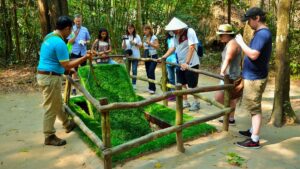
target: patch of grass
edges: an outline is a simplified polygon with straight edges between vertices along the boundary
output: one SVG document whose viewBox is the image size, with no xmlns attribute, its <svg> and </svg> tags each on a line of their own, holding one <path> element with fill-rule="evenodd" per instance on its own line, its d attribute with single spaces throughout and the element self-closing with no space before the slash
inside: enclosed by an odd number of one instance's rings
<svg viewBox="0 0 300 169">
<path fill-rule="evenodd" d="M 158 104 L 152 104 L 147 106 L 135 109 L 121 110 L 110 111 L 111 133 L 111 142 L 113 147 L 127 142 L 131 140 L 145 135 L 151 132 L 150 126 L 144 116 L 145 111 L 158 118 L 172 125 L 175 123 L 175 111 L 173 110 Z M 109 103 L 118 102 L 131 102 L 143 99 L 144 98 L 136 96 L 132 88 L 130 80 L 124 67 L 120 65 L 97 65 L 95 68 L 95 73 L 99 82 L 99 86 L 95 83 L 88 67 L 83 67 L 79 69 L 79 74 L 81 78 L 81 82 L 92 95 L 96 98 L 108 97 Z M 82 97 L 74 97 L 70 99 L 70 108 L 81 118 L 88 128 L 89 128 L 100 138 L 102 138 L 101 127 L 101 119 L 95 108 Z M 146 152 L 157 151 L 173 144 L 176 142 L 176 135 L 173 133 L 155 140 L 123 153 L 113 156 L 113 162 L 120 162 L 130 158 L 133 158 Z M 216 131 L 215 127 L 205 124 L 200 124 L 183 130 L 183 136 L 185 140 L 204 135 Z M 99 155 L 101 153 L 86 135 L 79 130 L 78 130 L 81 138 Z M 95 115 L 90 117 L 79 105 L 84 104 L 89 104 L 89 107 L 88 113 Z M 188 121 L 194 118 L 190 117 L 192 116 L 184 115 L 184 121 Z"/>
<path fill-rule="evenodd" d="M 226 159 L 228 163 L 235 166 L 239 166 L 239 167 L 243 165 L 245 161 L 245 159 L 241 157 L 237 154 L 233 152 L 228 152 L 226 155 Z"/>
</svg>

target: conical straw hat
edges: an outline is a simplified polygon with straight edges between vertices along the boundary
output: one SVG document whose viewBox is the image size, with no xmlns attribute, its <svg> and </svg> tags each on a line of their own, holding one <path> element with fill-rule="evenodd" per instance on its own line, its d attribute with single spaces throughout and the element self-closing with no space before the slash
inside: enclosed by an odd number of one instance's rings
<svg viewBox="0 0 300 169">
<path fill-rule="evenodd" d="M 183 28 L 187 28 L 188 27 L 185 23 L 178 19 L 179 18 L 174 17 L 165 28 L 165 30 L 169 31 L 183 29 Z"/>
</svg>

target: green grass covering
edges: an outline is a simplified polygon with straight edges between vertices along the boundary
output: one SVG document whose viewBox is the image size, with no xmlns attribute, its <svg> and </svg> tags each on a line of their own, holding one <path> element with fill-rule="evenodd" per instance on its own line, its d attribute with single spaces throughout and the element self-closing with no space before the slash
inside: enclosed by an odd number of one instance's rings
<svg viewBox="0 0 300 169">
<path fill-rule="evenodd" d="M 97 65 L 95 68 L 95 73 L 99 82 L 99 86 L 95 83 L 88 66 L 79 69 L 79 75 L 81 78 L 81 82 L 92 95 L 96 98 L 107 97 L 110 103 L 117 102 L 129 102 L 141 100 L 144 98 L 136 96 L 133 90 L 128 76 L 124 67 L 120 65 Z M 147 134 L 151 132 L 150 126 L 144 116 L 144 112 L 148 112 L 152 115 L 170 124 L 174 124 L 175 118 L 175 111 L 173 110 L 158 104 L 152 104 L 142 108 L 125 110 L 116 110 L 110 112 L 111 128 L 111 138 L 112 146 L 116 146 Z M 113 156 L 113 162 L 119 162 L 128 159 L 150 151 L 156 151 L 173 144 L 176 142 L 175 133 L 174 133 L 155 140 L 126 152 Z M 88 128 L 90 128 L 101 139 L 101 122 L 94 108 L 90 104 L 89 111 L 95 112 L 95 118 L 88 115 L 79 105 L 88 104 L 83 97 L 75 97 L 70 99 L 70 108 L 81 118 Z M 205 124 L 201 124 L 184 130 L 183 133 L 184 140 L 190 139 L 216 131 L 215 127 Z M 78 130 L 81 137 L 100 156 L 100 152 L 96 147 L 80 130 Z M 192 119 L 192 117 L 184 114 L 184 121 L 188 121 Z"/>
</svg>

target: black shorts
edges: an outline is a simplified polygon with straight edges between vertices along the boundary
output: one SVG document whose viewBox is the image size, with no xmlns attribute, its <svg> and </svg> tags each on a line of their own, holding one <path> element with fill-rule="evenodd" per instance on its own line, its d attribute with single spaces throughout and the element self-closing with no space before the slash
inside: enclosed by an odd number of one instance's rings
<svg viewBox="0 0 300 169">
<path fill-rule="evenodd" d="M 84 56 L 81 56 L 81 53 L 77 54 L 79 55 L 72 53 L 71 53 L 70 60 L 74 60 L 79 58 L 82 57 Z M 85 60 L 84 62 L 79 65 L 81 66 L 85 66 L 87 62 Z M 78 66 L 74 68 L 76 69 L 75 70 L 77 71 L 78 70 Z"/>
<path fill-rule="evenodd" d="M 197 73 L 186 70 L 187 71 L 182 71 L 179 67 L 176 71 L 177 82 L 183 84 L 181 85 L 185 85 L 187 84 L 189 88 L 193 88 L 197 87 L 198 84 L 199 74 Z M 190 68 L 199 69 L 199 65 L 196 65 Z"/>
</svg>

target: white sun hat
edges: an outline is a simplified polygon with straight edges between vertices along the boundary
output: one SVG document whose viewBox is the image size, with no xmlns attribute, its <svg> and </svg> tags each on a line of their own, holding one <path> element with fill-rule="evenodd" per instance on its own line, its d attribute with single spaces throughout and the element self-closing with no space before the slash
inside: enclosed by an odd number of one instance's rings
<svg viewBox="0 0 300 169">
<path fill-rule="evenodd" d="M 180 20 L 178 18 L 174 17 L 165 28 L 166 31 L 170 31 L 177 30 L 185 28 L 189 27 L 186 25 L 188 24 L 186 24 Z"/>
</svg>

